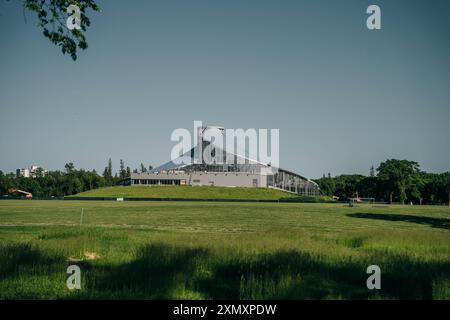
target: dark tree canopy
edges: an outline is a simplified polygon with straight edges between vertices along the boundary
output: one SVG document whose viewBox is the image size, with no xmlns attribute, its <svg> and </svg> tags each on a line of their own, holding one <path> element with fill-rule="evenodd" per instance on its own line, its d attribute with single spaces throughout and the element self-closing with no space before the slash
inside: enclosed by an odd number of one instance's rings
<svg viewBox="0 0 450 320">
<path fill-rule="evenodd" d="M 416 174 L 420 172 L 418 163 L 413 161 L 392 159 L 388 159 L 380 164 L 380 165 L 377 169 L 379 178 L 386 183 L 386 189 L 390 192 L 391 198 L 394 193 L 399 193 L 400 201 L 403 202 L 407 199 L 406 193 L 406 189 L 412 184 L 413 178 Z"/>
<path fill-rule="evenodd" d="M 380 164 L 377 169 L 378 173 L 377 175 L 372 167 L 368 176 L 358 175 L 340 175 L 333 177 L 324 175 L 322 178 L 315 180 L 319 185 L 323 194 L 330 196 L 336 196 L 341 200 L 345 200 L 356 196 L 365 197 L 373 197 L 380 201 L 405 203 L 405 201 L 412 202 L 418 204 L 441 204 L 448 203 L 449 199 L 450 185 L 450 172 L 440 173 L 428 173 L 421 171 L 418 163 L 413 161 L 392 159 L 388 159 Z"/>
<path fill-rule="evenodd" d="M 22 0 L 24 9 L 36 13 L 38 20 L 38 26 L 42 29 L 44 36 L 50 40 L 54 44 L 60 47 L 63 54 L 69 54 L 73 60 L 77 60 L 77 49 L 85 50 L 88 46 L 85 35 L 87 29 L 90 25 L 90 20 L 86 13 L 89 9 L 95 11 L 100 11 L 99 6 L 92 0 Z M 81 29 L 76 29 L 70 30 L 67 26 L 66 22 L 70 15 L 67 10 L 70 5 L 76 5 L 80 10 L 80 25 Z"/>
</svg>

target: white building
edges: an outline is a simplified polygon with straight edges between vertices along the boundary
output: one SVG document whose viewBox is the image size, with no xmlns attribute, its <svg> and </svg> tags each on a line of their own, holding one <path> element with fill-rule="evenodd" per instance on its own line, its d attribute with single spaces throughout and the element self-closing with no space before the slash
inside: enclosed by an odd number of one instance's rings
<svg viewBox="0 0 450 320">
<path fill-rule="evenodd" d="M 30 168 L 21 168 L 16 170 L 16 174 L 19 178 L 19 176 L 28 178 L 31 177 L 36 177 L 37 172 L 40 170 L 44 176 L 48 171 L 40 167 L 32 164 Z"/>
<path fill-rule="evenodd" d="M 212 143 L 204 140 L 202 135 L 199 134 L 196 146 L 179 158 L 173 161 L 170 161 L 145 173 L 133 173 L 120 183 L 124 185 L 178 185 L 244 187 L 273 188 L 280 189 L 302 195 L 313 196 L 317 196 L 321 194 L 319 186 L 314 182 L 298 174 L 279 168 L 275 168 L 268 164 L 253 160 L 241 155 L 228 152 L 216 146 L 212 148 L 211 155 L 222 155 L 219 159 L 232 159 L 228 162 L 219 161 L 209 164 L 205 162 L 203 158 L 196 158 L 196 155 L 203 155 L 202 151 Z M 202 130 L 206 128 L 199 128 Z"/>
<path fill-rule="evenodd" d="M 18 169 L 16 170 L 16 174 L 19 178 L 19 176 L 29 178 L 30 176 L 30 169 L 26 168 L 20 168 L 22 169 Z"/>
</svg>

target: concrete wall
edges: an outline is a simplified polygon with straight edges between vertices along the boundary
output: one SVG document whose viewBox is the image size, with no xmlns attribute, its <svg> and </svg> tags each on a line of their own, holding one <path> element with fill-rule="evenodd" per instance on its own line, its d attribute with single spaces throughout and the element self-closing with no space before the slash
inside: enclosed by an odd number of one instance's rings
<svg viewBox="0 0 450 320">
<path fill-rule="evenodd" d="M 209 186 L 213 185 L 216 186 L 224 186 L 247 187 L 267 187 L 266 177 L 258 174 L 242 173 L 193 173 L 191 179 L 190 185 Z"/>
<path fill-rule="evenodd" d="M 196 172 L 191 174 L 175 173 L 133 173 L 131 176 L 131 180 L 132 184 L 136 184 L 136 179 L 140 180 L 140 184 L 145 184 L 142 180 L 185 180 L 186 185 L 201 186 L 214 186 L 247 187 L 267 187 L 267 176 L 259 174 L 245 173 L 230 173 L 232 172 L 225 173 L 219 172 L 215 173 L 207 172 Z"/>
</svg>

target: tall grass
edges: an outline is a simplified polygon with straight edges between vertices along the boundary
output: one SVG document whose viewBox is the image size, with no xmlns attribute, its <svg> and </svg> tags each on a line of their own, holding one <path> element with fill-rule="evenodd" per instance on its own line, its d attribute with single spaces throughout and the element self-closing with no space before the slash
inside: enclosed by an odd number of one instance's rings
<svg viewBox="0 0 450 320">
<path fill-rule="evenodd" d="M 61 202 L 0 202 L 0 299 L 40 299 L 47 298 L 70 299 L 275 299 L 450 299 L 450 233 L 445 224 L 449 216 L 448 208 L 411 208 L 407 207 L 373 208 L 350 208 L 336 205 L 298 204 L 275 205 L 259 204 L 166 204 L 128 204 Z M 79 265 L 82 272 L 82 289 L 71 291 L 66 288 L 66 268 L 72 264 Z M 366 267 L 375 263 L 381 267 L 381 290 L 368 290 L 366 286 Z M 79 210 L 85 208 L 84 224 L 79 226 Z M 395 213 L 395 221 L 389 218 Z"/>
<path fill-rule="evenodd" d="M 0 253 L 2 264 L 0 272 L 2 298 L 114 298 L 127 299 L 134 298 L 177 299 L 181 298 L 196 299 L 398 299 L 450 299 L 448 292 L 450 261 L 428 261 L 404 255 L 375 251 L 357 256 L 344 256 L 332 257 L 319 254 L 293 250 L 284 250 L 257 254 L 233 253 L 233 251 L 220 251 L 199 246 L 173 246 L 165 244 L 153 244 L 140 247 L 131 256 L 131 260 L 113 263 L 104 263 L 86 260 L 72 261 L 64 259 L 62 255 L 41 249 L 37 246 L 14 244 L 0 247 Z M 65 271 L 68 265 L 76 263 L 81 267 L 83 279 L 83 288 L 79 291 L 71 292 L 64 288 L 65 278 Z M 365 286 L 366 274 L 364 269 L 375 261 L 382 268 L 382 290 L 369 291 Z"/>
</svg>

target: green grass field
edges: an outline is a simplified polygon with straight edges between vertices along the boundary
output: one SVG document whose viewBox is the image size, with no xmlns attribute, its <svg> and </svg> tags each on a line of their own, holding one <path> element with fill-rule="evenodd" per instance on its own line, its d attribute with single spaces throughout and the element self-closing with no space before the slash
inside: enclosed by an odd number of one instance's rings
<svg viewBox="0 0 450 320">
<path fill-rule="evenodd" d="M 350 208 L 342 204 L 284 203 L 167 202 L 61 201 L 36 201 L 2 200 L 0 204 L 0 299 L 24 298 L 77 299 L 118 298 L 219 299 L 450 299 L 450 208 L 442 206 L 358 206 Z M 66 267 L 72 264 L 78 264 L 82 271 L 82 289 L 71 291 L 66 288 Z M 381 267 L 381 290 L 368 290 L 366 286 L 366 267 L 373 264 Z M 80 226 L 82 208 L 83 218 Z"/>
<path fill-rule="evenodd" d="M 171 186 L 114 186 L 87 191 L 71 196 L 72 198 L 83 197 L 94 197 L 115 198 L 120 197 L 176 199 L 221 199 L 228 200 L 232 199 L 239 200 L 283 200 L 290 201 L 294 200 L 308 202 L 317 202 L 332 201 L 332 198 L 324 196 L 318 197 L 313 197 L 301 196 L 291 193 L 275 189 L 259 188 L 229 187 Z"/>
</svg>

